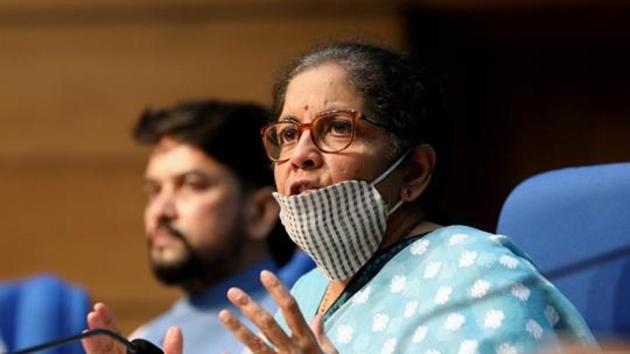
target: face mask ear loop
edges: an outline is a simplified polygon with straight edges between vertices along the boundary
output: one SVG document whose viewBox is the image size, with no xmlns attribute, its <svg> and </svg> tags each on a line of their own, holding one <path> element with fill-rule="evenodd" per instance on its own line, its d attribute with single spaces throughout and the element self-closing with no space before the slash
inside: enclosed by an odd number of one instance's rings
<svg viewBox="0 0 630 354">
<path fill-rule="evenodd" d="M 403 161 L 405 157 L 409 154 L 411 150 L 408 150 L 397 160 L 386 170 L 380 175 L 373 180 L 370 184 L 374 187 L 384 179 L 389 176 L 393 170 L 397 168 Z"/>
<path fill-rule="evenodd" d="M 388 212 L 387 214 L 388 218 L 390 216 L 400 208 L 404 202 L 405 201 L 401 198 Z"/>
</svg>

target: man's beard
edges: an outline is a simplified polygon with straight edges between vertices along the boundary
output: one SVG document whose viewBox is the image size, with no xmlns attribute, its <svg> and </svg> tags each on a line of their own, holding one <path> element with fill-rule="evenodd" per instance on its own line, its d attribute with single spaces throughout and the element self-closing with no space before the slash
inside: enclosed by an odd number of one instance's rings
<svg viewBox="0 0 630 354">
<path fill-rule="evenodd" d="M 182 256 L 178 260 L 168 263 L 164 263 L 156 261 L 150 257 L 152 271 L 158 280 L 167 285 L 179 286 L 188 284 L 195 281 L 203 281 L 224 276 L 229 271 L 231 264 L 230 260 L 234 261 L 239 258 L 239 234 L 235 234 L 229 240 L 228 249 L 211 251 L 212 256 L 203 257 L 192 246 L 184 234 L 172 226 L 170 222 L 166 221 L 159 226 L 163 228 L 170 234 L 182 242 L 184 249 Z"/>
</svg>

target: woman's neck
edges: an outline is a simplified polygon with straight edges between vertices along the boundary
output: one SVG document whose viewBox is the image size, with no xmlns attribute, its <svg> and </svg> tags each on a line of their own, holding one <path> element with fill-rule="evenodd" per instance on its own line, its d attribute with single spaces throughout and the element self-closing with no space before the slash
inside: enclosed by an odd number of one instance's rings
<svg viewBox="0 0 630 354">
<path fill-rule="evenodd" d="M 386 234 L 378 249 L 383 249 L 395 244 L 406 237 L 428 232 L 439 228 L 440 226 L 427 220 L 425 213 L 417 206 L 413 205 L 409 205 L 406 207 L 402 207 L 388 219 Z"/>
<path fill-rule="evenodd" d="M 321 314 L 325 313 L 346 288 L 351 279 L 347 279 L 343 280 L 330 280 L 320 303 L 317 313 Z"/>
</svg>

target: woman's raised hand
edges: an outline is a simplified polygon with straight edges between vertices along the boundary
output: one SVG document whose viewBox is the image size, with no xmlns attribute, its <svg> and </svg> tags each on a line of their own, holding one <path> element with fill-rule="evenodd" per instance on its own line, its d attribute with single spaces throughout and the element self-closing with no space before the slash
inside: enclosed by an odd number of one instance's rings
<svg viewBox="0 0 630 354">
<path fill-rule="evenodd" d="M 127 354 L 126 347 L 121 343 L 108 336 L 101 335 L 86 338 L 81 341 L 86 354 Z M 119 332 L 118 328 L 110 310 L 104 303 L 96 303 L 92 311 L 88 313 L 87 318 L 88 329 L 93 329 L 102 328 L 114 331 Z M 164 354 L 182 354 L 183 340 L 181 330 L 177 327 L 170 327 L 165 335 L 163 346 Z"/>
<path fill-rule="evenodd" d="M 100 335 L 83 339 L 82 344 L 84 349 L 87 354 L 126 354 L 126 347 L 109 336 Z M 88 313 L 87 320 L 88 328 L 93 329 L 102 328 L 111 330 L 115 332 L 119 332 L 118 328 L 110 310 L 104 303 L 96 303 L 93 307 L 92 311 Z"/>
<path fill-rule="evenodd" d="M 338 353 L 323 331 L 323 321 L 320 315 L 315 317 L 310 327 L 300 311 L 296 301 L 288 290 L 274 274 L 264 270 L 259 278 L 280 309 L 291 332 L 287 335 L 272 315 L 261 307 L 244 292 L 237 288 L 231 288 L 227 294 L 228 299 L 250 320 L 254 323 L 269 342 L 269 343 L 255 334 L 249 329 L 235 316 L 227 310 L 220 311 L 219 320 L 248 348 L 255 354 L 280 353 L 334 354 Z"/>
</svg>

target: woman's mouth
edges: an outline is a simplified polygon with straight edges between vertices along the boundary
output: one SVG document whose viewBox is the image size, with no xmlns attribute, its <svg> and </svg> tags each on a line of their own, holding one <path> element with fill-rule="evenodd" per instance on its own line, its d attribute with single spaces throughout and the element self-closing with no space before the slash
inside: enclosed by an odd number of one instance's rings
<svg viewBox="0 0 630 354">
<path fill-rule="evenodd" d="M 318 188 L 317 186 L 312 183 L 308 181 L 298 181 L 293 183 L 290 187 L 289 194 L 291 196 L 296 195 L 300 195 L 310 193 Z"/>
</svg>

